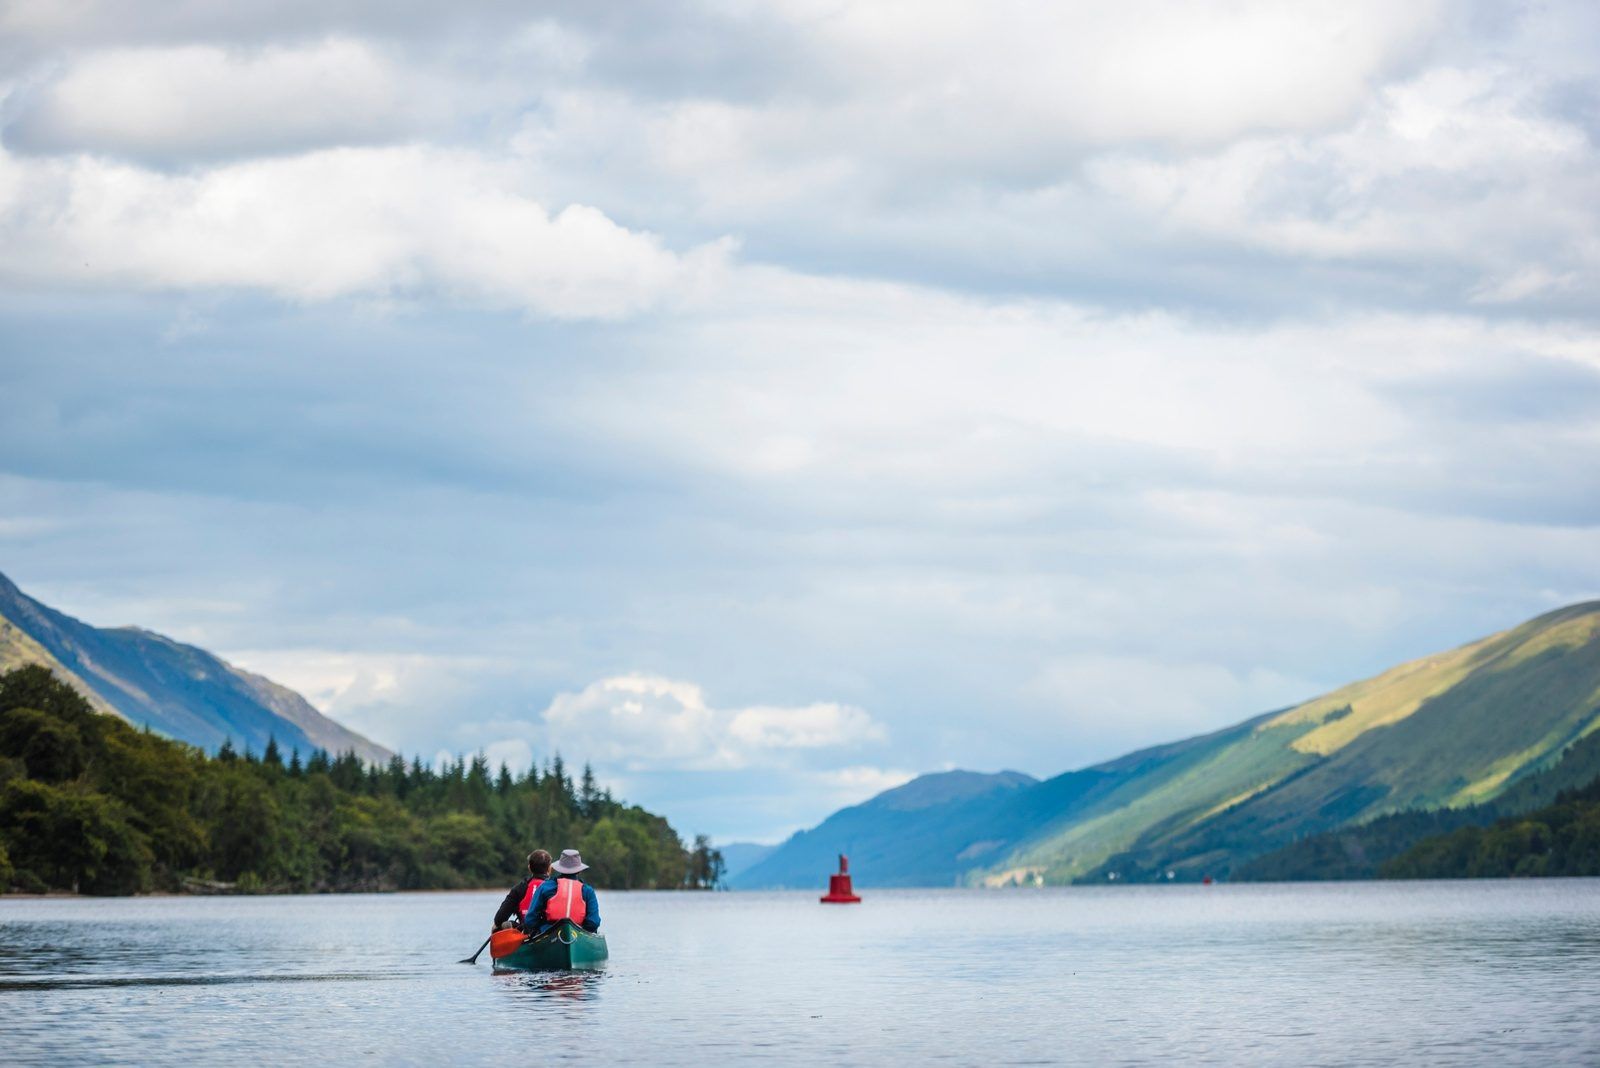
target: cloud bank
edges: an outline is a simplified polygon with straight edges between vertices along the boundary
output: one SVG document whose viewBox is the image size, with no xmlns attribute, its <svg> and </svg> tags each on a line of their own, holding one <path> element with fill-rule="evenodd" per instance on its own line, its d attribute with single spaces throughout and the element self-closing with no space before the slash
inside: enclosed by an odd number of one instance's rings
<svg viewBox="0 0 1600 1068">
<path fill-rule="evenodd" d="M 671 768 L 689 770 L 738 769 L 779 762 L 795 751 L 848 748 L 887 737 L 883 728 L 861 709 L 833 703 L 817 703 L 799 707 L 754 706 L 735 709 L 710 708 L 699 685 L 663 678 L 633 674 L 600 680 L 575 693 L 558 694 L 542 716 L 551 747 L 619 766 L 624 772 Z"/>
<path fill-rule="evenodd" d="M 1589 4 L 1100 4 L 714 3 L 632 8 L 420 3 L 23 3 L 0 15 L 0 567 L 34 594 L 99 624 L 138 623 L 207 645 L 306 691 L 342 720 L 407 753 L 487 751 L 518 764 L 562 754 L 692 831 L 771 838 L 918 770 L 957 764 L 1046 774 L 1229 722 L 1599 592 L 1600 262 L 1600 14 Z"/>
</svg>

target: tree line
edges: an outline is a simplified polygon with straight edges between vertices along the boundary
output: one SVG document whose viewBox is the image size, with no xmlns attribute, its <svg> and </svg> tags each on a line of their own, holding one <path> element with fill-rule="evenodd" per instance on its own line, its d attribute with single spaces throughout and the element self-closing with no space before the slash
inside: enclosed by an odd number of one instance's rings
<svg viewBox="0 0 1600 1068">
<path fill-rule="evenodd" d="M 1489 826 L 1465 826 L 1446 834 L 1428 837 L 1379 867 L 1380 878 L 1459 878 L 1585 876 L 1600 876 L 1600 779 L 1587 786 L 1562 792 L 1551 805 L 1527 813 L 1503 818 Z"/>
<path fill-rule="evenodd" d="M 1391 878 L 1442 878 L 1581 875 L 1600 875 L 1600 732 L 1593 732 L 1568 745 L 1555 763 L 1520 779 L 1491 802 L 1460 808 L 1403 811 L 1381 816 L 1366 823 L 1314 834 L 1244 863 L 1229 876 L 1239 881 L 1277 881 Z"/>
<path fill-rule="evenodd" d="M 36 664 L 0 674 L 0 888 L 118 895 L 157 890 L 296 892 L 465 888 L 508 884 L 525 873 L 525 856 L 534 847 L 581 849 L 598 885 L 616 888 L 711 888 L 721 880 L 723 858 L 701 835 L 688 847 L 664 818 L 617 799 L 597 785 L 587 765 L 575 782 L 559 756 L 514 775 L 508 768 L 491 769 L 482 753 L 437 769 L 395 756 L 387 765 L 368 765 L 352 754 L 282 752 L 273 741 L 259 754 L 225 745 L 214 756 L 94 711 L 82 695 Z"/>
</svg>

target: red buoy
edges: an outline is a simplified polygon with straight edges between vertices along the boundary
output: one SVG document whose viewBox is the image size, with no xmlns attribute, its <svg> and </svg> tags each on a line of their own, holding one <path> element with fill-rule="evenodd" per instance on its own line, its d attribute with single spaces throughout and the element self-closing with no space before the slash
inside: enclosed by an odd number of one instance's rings
<svg viewBox="0 0 1600 1068">
<path fill-rule="evenodd" d="M 859 903 L 861 898 L 853 892 L 851 877 L 848 872 L 848 858 L 843 854 L 839 854 L 839 872 L 830 876 L 829 892 L 820 898 L 821 903 Z"/>
</svg>

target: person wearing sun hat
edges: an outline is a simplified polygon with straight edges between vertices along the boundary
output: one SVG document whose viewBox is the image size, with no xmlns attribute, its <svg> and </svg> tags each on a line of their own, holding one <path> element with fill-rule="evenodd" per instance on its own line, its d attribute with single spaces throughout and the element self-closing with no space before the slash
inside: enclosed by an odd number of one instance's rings
<svg viewBox="0 0 1600 1068">
<path fill-rule="evenodd" d="M 524 915 L 524 929 L 542 932 L 561 920 L 568 920 L 591 932 L 597 931 L 600 925 L 600 913 L 596 894 L 592 887 L 577 876 L 588 868 L 577 849 L 566 849 L 551 867 L 549 877 L 535 892 Z"/>
</svg>

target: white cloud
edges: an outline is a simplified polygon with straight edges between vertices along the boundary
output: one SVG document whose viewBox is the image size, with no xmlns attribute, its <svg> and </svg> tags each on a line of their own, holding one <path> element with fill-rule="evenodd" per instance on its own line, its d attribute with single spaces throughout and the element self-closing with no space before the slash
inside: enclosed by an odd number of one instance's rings
<svg viewBox="0 0 1600 1068">
<path fill-rule="evenodd" d="M 830 702 L 797 707 L 755 706 L 737 709 L 711 708 L 700 686 L 655 676 L 633 674 L 603 679 L 576 693 L 559 694 L 542 714 L 551 746 L 599 762 L 615 763 L 633 771 L 672 768 L 726 770 L 784 762 L 796 750 L 852 749 L 887 737 L 883 729 L 863 710 Z"/>
<path fill-rule="evenodd" d="M 420 725 L 431 722 L 438 708 L 460 705 L 474 684 L 504 667 L 487 657 L 398 651 L 362 651 L 287 647 L 230 651 L 219 655 L 244 669 L 265 676 L 298 692 L 320 711 L 359 732 L 403 749 L 413 745 Z M 481 732 L 451 739 L 460 751 L 475 750 L 482 742 Z M 205 635 L 187 635 L 187 639 L 206 645 Z M 133 618 L 156 618 L 147 612 Z"/>
<path fill-rule="evenodd" d="M 838 804 L 855 804 L 910 781 L 920 773 L 899 769 L 893 769 L 867 765 L 855 765 L 837 769 L 815 773 L 815 778 L 832 791 Z"/>
<path fill-rule="evenodd" d="M 774 750 L 828 748 L 859 741 L 884 739 L 884 732 L 860 709 L 828 703 L 792 708 L 758 706 L 737 710 L 726 726 L 727 735 L 738 746 L 752 750 Z"/>
<path fill-rule="evenodd" d="M 433 111 L 433 98 L 415 78 L 404 78 L 368 41 L 332 39 L 309 45 L 248 50 L 196 44 L 159 48 L 114 48 L 80 55 L 54 77 L 22 95 L 16 106 L 20 116 L 8 127 L 8 143 L 34 151 L 126 155 L 145 158 L 198 158 L 261 154 L 332 145 L 371 144 L 423 124 Z"/>
<path fill-rule="evenodd" d="M 557 318 L 607 317 L 635 312 L 692 287 L 721 266 L 728 249 L 718 243 L 679 256 L 650 234 L 626 230 L 592 207 L 575 204 L 553 213 L 521 191 L 515 171 L 471 152 L 412 147 L 332 149 L 279 159 L 254 160 L 177 176 L 85 156 L 36 159 L 0 153 L 0 270 L 14 282 L 186 290 L 254 288 L 296 300 L 433 296 L 521 308 Z"/>
<path fill-rule="evenodd" d="M 1138 151 L 1105 153 L 1088 162 L 1085 173 L 1106 198 L 1137 206 L 1167 226 L 1299 258 L 1359 260 L 1389 257 L 1473 265 L 1479 281 L 1462 293 L 1465 298 L 1507 303 L 1573 284 L 1575 268 L 1600 278 L 1600 182 L 1592 140 L 1573 118 L 1545 113 L 1544 87 L 1515 69 L 1438 67 L 1372 95 L 1357 120 L 1349 126 L 1318 133 L 1241 139 L 1213 152 L 1177 157 Z"/>
<path fill-rule="evenodd" d="M 703 472 L 728 476 L 825 510 L 857 508 L 936 523 L 939 529 L 1020 522 L 1095 496 L 1134 468 L 1144 472 L 1140 493 L 1197 480 L 1263 487 L 1292 480 L 1302 492 L 1365 495 L 1438 477 L 1422 463 L 1419 444 L 1433 432 L 1425 414 L 1389 395 L 1392 383 L 1496 365 L 1509 352 L 1539 353 L 1556 361 L 1581 360 L 1593 341 L 1593 331 L 1450 316 L 1367 315 L 1269 324 L 1202 323 L 1168 314 L 1110 316 L 1056 301 L 985 301 L 906 286 L 815 279 L 743 269 L 721 291 L 727 313 L 653 326 L 649 346 L 694 355 L 695 374 L 664 375 L 642 370 L 634 388 L 618 389 L 615 376 L 563 398 L 598 433 Z M 1454 456 L 1465 474 L 1478 458 L 1468 449 Z"/>
<path fill-rule="evenodd" d="M 386 698 L 417 686 L 419 676 L 437 671 L 448 659 L 417 653 L 365 653 L 289 648 L 266 650 L 256 649 L 229 652 L 226 657 L 231 663 L 284 684 L 298 692 L 323 712 L 342 715 L 350 708 Z"/>
<path fill-rule="evenodd" d="M 541 103 L 526 134 L 541 150 L 572 159 L 593 151 L 596 141 L 699 186 L 707 210 L 736 212 L 802 196 L 819 185 L 853 201 L 867 185 L 893 198 L 903 189 L 974 180 L 1008 186 L 1066 172 L 1083 152 L 1110 145 L 1217 146 L 1247 134 L 1326 129 L 1353 116 L 1371 91 L 1439 20 L 1439 4 L 1363 2 L 1311 7 L 1252 0 L 1241 3 L 1034 3 L 934 4 L 909 0 L 841 5 L 825 1 L 786 4 L 763 44 L 784 60 L 772 92 L 756 97 L 692 93 L 666 99 L 607 85 L 570 85 Z"/>
<path fill-rule="evenodd" d="M 1111 740 L 1113 753 L 1129 739 L 1174 740 L 1201 732 L 1218 723 L 1238 721 L 1246 716 L 1310 699 L 1327 687 L 1310 680 L 1291 678 L 1265 667 L 1240 671 L 1221 664 L 1174 661 L 1155 657 L 1096 653 L 1076 653 L 1050 659 L 1026 687 L 1033 698 L 1053 710 L 1075 735 L 1095 749 Z"/>
<path fill-rule="evenodd" d="M 1321 126 L 1349 114 L 1384 70 L 1439 18 L 1439 4 L 1396 5 L 1375 0 L 1316 7 L 1261 1 L 1171 4 L 1162 0 L 1134 0 L 1111 7 L 1091 0 L 1044 6 L 1023 2 L 943 5 L 901 0 L 885 4 L 797 4 L 795 23 L 817 34 L 819 51 L 835 51 L 853 78 L 857 96 L 874 101 L 885 124 L 946 134 L 952 147 L 965 138 L 968 152 L 1002 144 L 1016 152 L 1029 139 L 1111 142 L 1158 140 L 1183 144 L 1214 143 L 1259 129 L 1297 129 Z"/>
<path fill-rule="evenodd" d="M 637 219 L 698 247 L 709 236 L 735 232 L 776 257 L 797 249 L 838 269 L 931 276 L 1034 290 L 1057 280 L 1142 303 L 1175 286 L 1246 305 L 1284 301 L 1277 262 L 1357 264 L 1304 281 L 1316 302 L 1369 283 L 1391 299 L 1575 306 L 1597 275 L 1599 167 L 1579 109 L 1553 107 L 1594 72 L 1554 43 L 1553 28 L 1577 16 L 1559 4 L 1502 16 L 1494 43 L 1461 35 L 1450 4 L 1360 2 L 1319 7 L 1265 2 L 1070 4 L 805 3 L 755 9 L 698 4 L 624 20 L 486 10 L 472 14 L 473 49 L 409 49 L 404 40 L 431 33 L 432 15 L 358 3 L 322 10 L 174 10 L 136 22 L 98 4 L 12 5 L 15 28 L 61 49 L 17 83 L 5 136 L 12 146 L 200 158 L 371 143 L 408 133 L 471 149 L 415 148 L 457 162 L 450 171 L 383 154 L 251 174 L 208 171 L 188 187 L 70 166 L 38 174 L 26 202 L 38 274 L 116 285 L 259 287 L 293 299 L 423 294 L 511 303 L 543 314 L 622 315 L 653 305 L 720 254 L 673 255 Z M 73 223 L 80 211 L 110 200 L 120 224 L 100 240 Z M 73 51 L 99 34 L 210 41 Z M 279 186 L 294 206 L 265 201 L 250 186 Z M 1263 259 L 1270 286 L 1229 253 Z M 230 219 L 233 204 L 261 221 L 254 229 Z M 663 34 L 678 34 L 694 48 L 663 49 Z M 292 267 L 281 262 L 297 246 L 309 254 Z"/>
<path fill-rule="evenodd" d="M 504 765 L 513 775 L 519 775 L 524 772 L 532 765 L 534 758 L 534 750 L 527 740 L 521 738 L 500 739 L 483 747 L 490 769 L 496 772 Z"/>
</svg>

